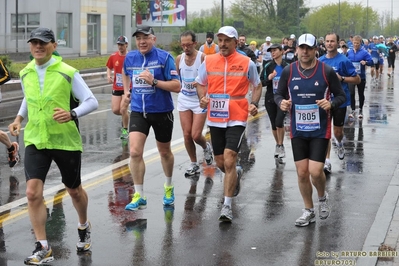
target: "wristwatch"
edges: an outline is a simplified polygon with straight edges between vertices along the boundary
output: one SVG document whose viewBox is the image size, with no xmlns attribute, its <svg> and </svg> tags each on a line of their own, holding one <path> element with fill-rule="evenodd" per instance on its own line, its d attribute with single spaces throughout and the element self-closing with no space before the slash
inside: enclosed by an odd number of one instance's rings
<svg viewBox="0 0 399 266">
<path fill-rule="evenodd" d="M 153 81 L 152 86 L 154 87 L 158 84 L 158 80 L 154 78 Z"/>
<path fill-rule="evenodd" d="M 345 77 L 343 76 L 341 76 L 341 82 L 344 82 L 345 81 Z"/>
<path fill-rule="evenodd" d="M 78 118 L 76 112 L 73 110 L 70 111 L 71 119 L 72 120 L 77 120 Z"/>
<path fill-rule="evenodd" d="M 251 104 L 253 104 L 257 109 L 258 107 L 258 103 L 254 102 L 251 102 Z"/>
</svg>

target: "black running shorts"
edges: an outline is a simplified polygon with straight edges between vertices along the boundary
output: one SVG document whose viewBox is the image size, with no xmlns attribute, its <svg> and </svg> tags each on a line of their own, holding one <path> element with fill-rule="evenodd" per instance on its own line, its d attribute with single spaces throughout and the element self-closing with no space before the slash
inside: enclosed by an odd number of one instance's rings
<svg viewBox="0 0 399 266">
<path fill-rule="evenodd" d="M 73 189 L 78 187 L 81 183 L 81 151 L 69 151 L 54 149 L 44 149 L 38 150 L 34 145 L 30 145 L 26 147 L 25 152 L 24 163 L 26 179 L 27 181 L 31 179 L 39 179 L 45 182 L 47 174 L 50 168 L 52 161 L 56 163 L 61 173 L 62 179 L 62 183 L 67 187 Z"/>
</svg>

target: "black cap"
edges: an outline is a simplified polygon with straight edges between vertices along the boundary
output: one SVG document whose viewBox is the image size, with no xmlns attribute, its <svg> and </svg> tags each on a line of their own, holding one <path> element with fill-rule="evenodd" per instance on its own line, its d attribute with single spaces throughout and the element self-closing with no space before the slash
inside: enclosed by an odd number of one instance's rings
<svg viewBox="0 0 399 266">
<path fill-rule="evenodd" d="M 40 40 L 46 43 L 53 42 L 55 42 L 55 39 L 53 31 L 47 28 L 36 28 L 31 32 L 29 40 L 27 41 L 28 43 L 35 39 Z"/>
<path fill-rule="evenodd" d="M 270 52 L 272 48 L 273 49 L 279 48 L 278 49 L 282 50 L 282 46 L 279 44 L 272 44 L 267 50 L 267 52 Z"/>
<path fill-rule="evenodd" d="M 207 32 L 206 34 L 206 38 L 210 38 L 214 39 L 214 33 L 212 32 Z"/>
<path fill-rule="evenodd" d="M 349 47 L 345 44 L 343 44 L 342 43 L 341 48 L 345 48 L 343 47 L 347 48 Z"/>
<path fill-rule="evenodd" d="M 150 34 L 154 35 L 154 32 L 152 27 L 148 26 L 142 26 L 138 28 L 137 28 L 135 32 L 134 32 L 132 36 L 134 37 L 137 33 L 142 33 L 146 35 L 150 35 Z"/>
<path fill-rule="evenodd" d="M 118 37 L 117 40 L 117 44 L 124 44 L 128 43 L 128 41 L 127 37 L 126 37 L 122 35 Z"/>
</svg>

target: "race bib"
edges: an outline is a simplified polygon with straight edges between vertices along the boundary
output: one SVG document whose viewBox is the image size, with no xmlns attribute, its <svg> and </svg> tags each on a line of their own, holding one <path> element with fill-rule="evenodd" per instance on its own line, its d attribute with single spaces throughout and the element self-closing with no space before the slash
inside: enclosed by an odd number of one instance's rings
<svg viewBox="0 0 399 266">
<path fill-rule="evenodd" d="M 181 90 L 182 94 L 186 95 L 187 96 L 197 96 L 197 92 L 195 86 L 194 88 L 194 84 L 195 78 L 192 78 L 188 79 L 183 79 L 182 82 L 183 85 Z"/>
<path fill-rule="evenodd" d="M 273 87 L 273 93 L 275 94 L 277 90 L 279 81 L 280 79 L 280 77 L 274 77 L 272 81 Z"/>
<path fill-rule="evenodd" d="M 115 83 L 117 87 L 123 87 L 122 74 L 120 73 L 116 73 L 116 78 Z"/>
<path fill-rule="evenodd" d="M 221 118 L 225 119 L 229 118 L 229 104 L 230 96 L 227 94 L 211 94 L 210 97 L 210 104 L 209 106 L 210 110 L 209 114 L 210 118 Z"/>
<path fill-rule="evenodd" d="M 311 104 L 307 105 L 295 105 L 296 126 L 296 130 L 299 131 L 314 131 L 320 129 L 320 125 L 319 108 L 317 104 Z"/>
<path fill-rule="evenodd" d="M 378 64 L 379 60 L 378 58 L 374 57 L 372 59 L 374 64 Z"/>
<path fill-rule="evenodd" d="M 357 73 L 360 74 L 361 72 L 361 66 L 360 62 L 352 62 L 355 68 Z"/>
<path fill-rule="evenodd" d="M 133 90 L 134 90 L 136 94 L 150 94 L 155 93 L 155 87 L 153 87 L 145 82 L 146 81 L 140 78 L 139 77 L 140 73 L 141 73 L 146 70 L 133 70 L 133 78 L 132 76 Z M 149 70 L 153 76 L 154 75 L 154 71 L 153 69 L 149 69 Z"/>
</svg>

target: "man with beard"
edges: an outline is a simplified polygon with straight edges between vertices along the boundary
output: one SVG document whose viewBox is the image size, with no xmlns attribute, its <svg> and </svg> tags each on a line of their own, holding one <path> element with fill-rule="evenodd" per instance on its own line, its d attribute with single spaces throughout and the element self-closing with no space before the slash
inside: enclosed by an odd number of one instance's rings
<svg viewBox="0 0 399 266">
<path fill-rule="evenodd" d="M 239 37 L 239 41 L 238 44 L 237 49 L 243 51 L 256 65 L 257 61 L 257 58 L 253 50 L 251 48 L 250 49 L 246 43 L 246 39 L 245 35 L 241 34 Z"/>
<path fill-rule="evenodd" d="M 219 46 L 213 42 L 214 38 L 214 33 L 212 32 L 207 32 L 206 37 L 206 41 L 199 49 L 199 51 L 204 53 L 205 55 L 209 55 L 214 54 L 219 52 Z"/>
</svg>

